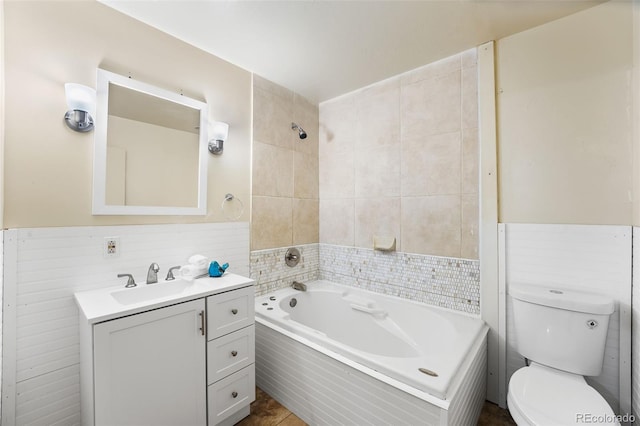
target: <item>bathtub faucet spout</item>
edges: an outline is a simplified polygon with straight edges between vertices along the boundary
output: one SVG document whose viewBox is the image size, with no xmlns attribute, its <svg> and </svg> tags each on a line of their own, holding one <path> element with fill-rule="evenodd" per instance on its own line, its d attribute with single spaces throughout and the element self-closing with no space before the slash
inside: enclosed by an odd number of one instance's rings
<svg viewBox="0 0 640 426">
<path fill-rule="evenodd" d="M 307 290 L 307 286 L 303 283 L 297 281 L 293 281 L 292 285 L 290 286 L 294 289 L 301 291 L 305 291 Z"/>
</svg>

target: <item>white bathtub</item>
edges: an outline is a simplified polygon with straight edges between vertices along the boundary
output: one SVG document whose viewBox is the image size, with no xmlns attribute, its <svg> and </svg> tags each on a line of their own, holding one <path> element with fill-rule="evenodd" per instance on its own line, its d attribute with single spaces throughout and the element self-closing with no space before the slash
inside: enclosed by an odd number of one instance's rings
<svg viewBox="0 0 640 426">
<path fill-rule="evenodd" d="M 324 281 L 307 282 L 307 292 L 287 288 L 256 299 L 256 320 L 259 325 L 256 341 L 258 385 L 277 398 L 294 401 L 289 403 L 296 405 L 296 395 L 304 392 L 299 414 L 294 407 L 289 407 L 306 421 L 315 424 L 348 423 L 413 423 L 415 419 L 403 417 L 408 408 L 393 409 L 399 403 L 387 404 L 383 414 L 368 415 L 389 398 L 402 399 L 404 395 L 413 400 L 412 404 L 428 404 L 423 409 L 435 416 L 433 422 L 425 421 L 426 414 L 419 416 L 421 424 L 453 424 L 464 417 L 474 423 L 484 400 L 484 376 L 486 372 L 486 336 L 488 327 L 478 318 L 406 300 L 365 291 Z M 360 408 L 363 413 L 353 417 L 351 411 L 371 397 L 345 403 L 346 396 L 355 392 L 374 395 L 380 399 L 369 408 Z M 348 408 L 324 420 L 320 414 L 336 403 Z M 308 408 L 310 401 L 319 400 L 323 407 Z M 349 387 L 356 376 L 358 385 L 349 390 L 340 387 Z M 323 370 L 321 374 L 305 372 L 307 368 Z M 296 384 L 296 375 L 306 377 L 304 381 Z M 260 373 L 261 362 L 268 371 Z M 287 369 L 297 372 L 290 378 Z M 343 385 L 337 385 L 338 379 L 345 379 Z M 452 406 L 461 412 L 451 413 Z M 387 387 L 381 390 L 380 381 Z M 313 358 L 311 364 L 304 358 Z M 324 389 L 314 393 L 316 387 Z M 336 394 L 327 399 L 326 394 Z M 388 421 L 380 420 L 389 415 Z M 326 380 L 333 375 L 335 380 Z"/>
</svg>

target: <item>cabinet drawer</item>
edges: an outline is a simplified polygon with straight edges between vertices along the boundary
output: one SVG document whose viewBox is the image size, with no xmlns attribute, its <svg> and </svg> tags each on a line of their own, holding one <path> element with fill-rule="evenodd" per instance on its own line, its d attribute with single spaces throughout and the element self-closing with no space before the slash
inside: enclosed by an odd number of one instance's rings
<svg viewBox="0 0 640 426">
<path fill-rule="evenodd" d="M 210 341 L 207 344 L 207 356 L 208 384 L 211 384 L 255 362 L 255 326 L 253 325 Z"/>
<path fill-rule="evenodd" d="M 207 338 L 210 340 L 237 330 L 250 325 L 254 323 L 254 288 L 251 286 L 208 297 L 207 302 Z"/>
<path fill-rule="evenodd" d="M 216 425 L 242 408 L 248 405 L 255 400 L 255 371 L 254 364 L 251 365 L 217 382 L 212 385 L 208 386 L 208 406 L 209 426 Z"/>
</svg>

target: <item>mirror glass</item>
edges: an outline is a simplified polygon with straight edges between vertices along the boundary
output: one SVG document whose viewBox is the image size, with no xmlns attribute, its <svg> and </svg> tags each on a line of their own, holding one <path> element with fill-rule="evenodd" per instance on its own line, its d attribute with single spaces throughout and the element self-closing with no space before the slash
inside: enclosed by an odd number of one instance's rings
<svg viewBox="0 0 640 426">
<path fill-rule="evenodd" d="M 98 70 L 97 100 L 95 124 L 93 214 L 162 215 L 206 215 L 207 117 L 206 103 L 103 70 Z"/>
</svg>

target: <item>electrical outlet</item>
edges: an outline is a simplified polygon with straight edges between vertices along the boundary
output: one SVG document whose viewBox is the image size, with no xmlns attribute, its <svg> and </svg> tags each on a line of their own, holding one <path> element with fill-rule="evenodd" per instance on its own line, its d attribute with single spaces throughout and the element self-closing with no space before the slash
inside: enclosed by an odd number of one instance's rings
<svg viewBox="0 0 640 426">
<path fill-rule="evenodd" d="M 104 257 L 109 258 L 114 257 L 118 257 L 120 253 L 120 242 L 119 237 L 106 237 L 104 240 L 104 252 L 103 250 Z"/>
</svg>

